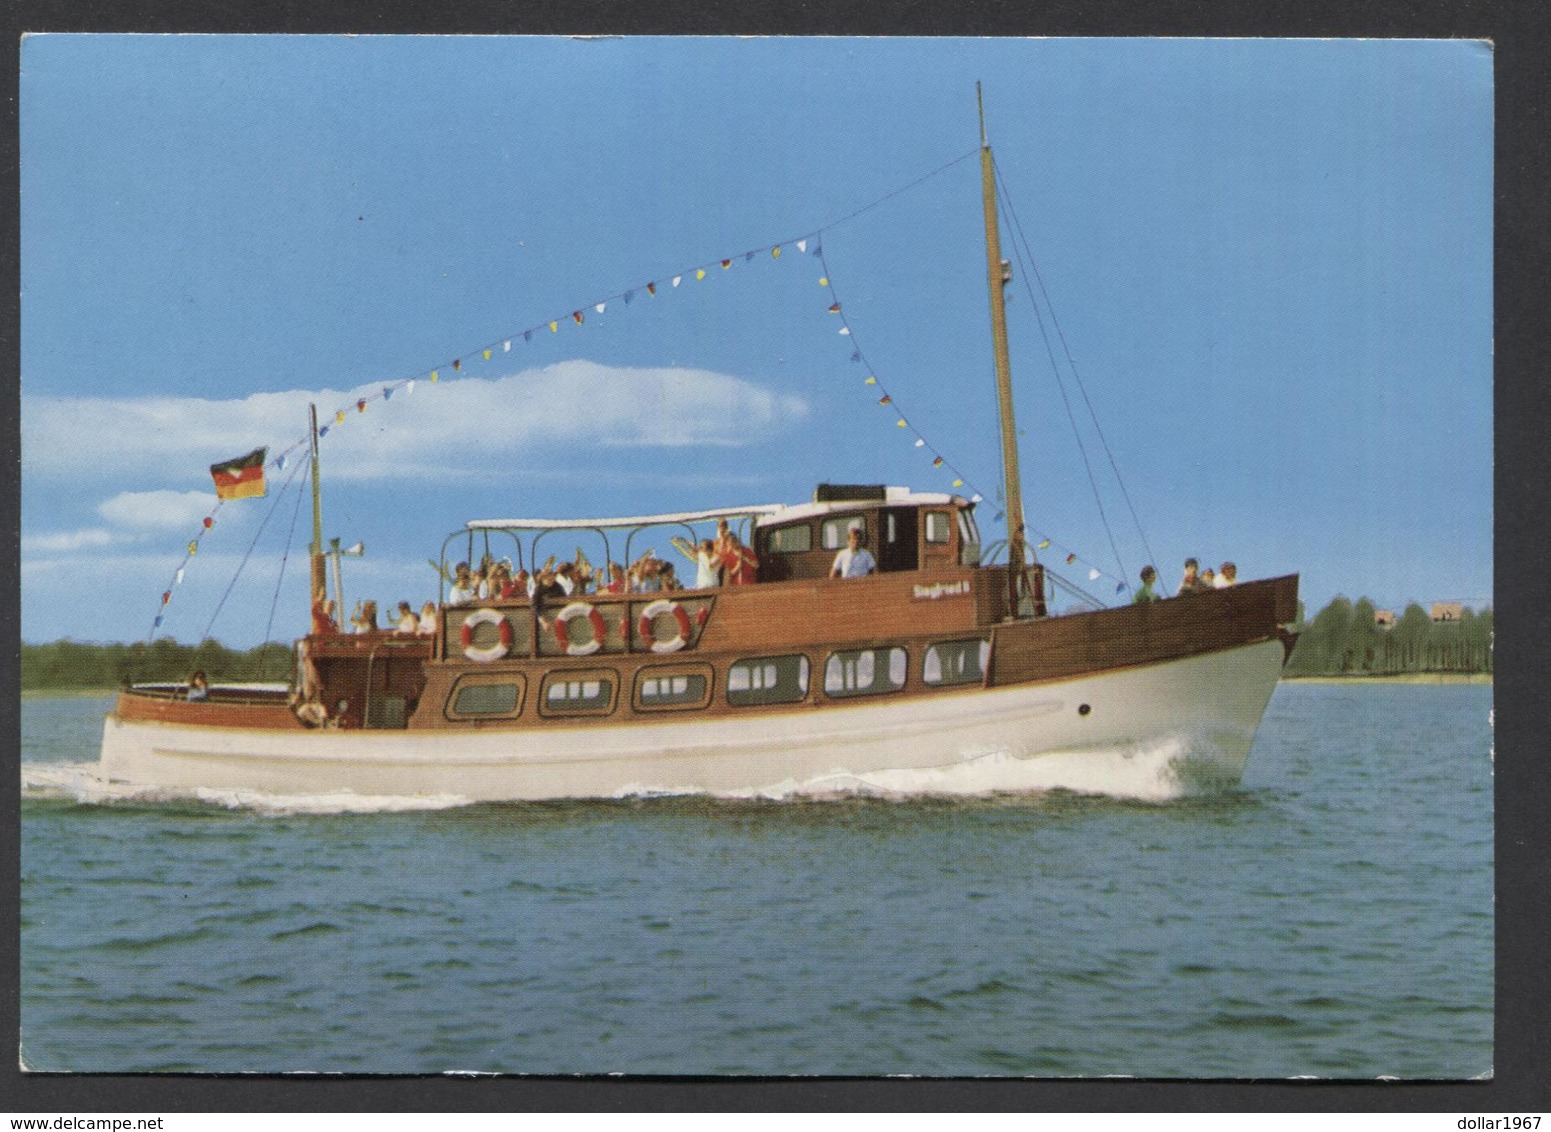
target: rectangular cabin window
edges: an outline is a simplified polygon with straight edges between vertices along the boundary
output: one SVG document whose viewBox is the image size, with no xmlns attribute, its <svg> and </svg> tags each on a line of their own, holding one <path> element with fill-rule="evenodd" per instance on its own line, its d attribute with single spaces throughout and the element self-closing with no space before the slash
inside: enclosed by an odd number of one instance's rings
<svg viewBox="0 0 1551 1132">
<path fill-rule="evenodd" d="M 740 660 L 730 666 L 727 679 L 727 701 L 737 707 L 801 701 L 807 695 L 809 676 L 809 662 L 804 654 Z"/>
<path fill-rule="evenodd" d="M 950 518 L 947 512 L 931 511 L 926 513 L 925 536 L 927 542 L 935 544 L 947 544 L 950 539 Z"/>
<path fill-rule="evenodd" d="M 825 667 L 824 691 L 831 697 L 842 697 L 886 693 L 900 690 L 905 684 L 907 665 L 907 654 L 905 648 L 896 646 L 876 649 L 837 652 L 830 655 Z"/>
<path fill-rule="evenodd" d="M 649 668 L 638 673 L 636 688 L 636 706 L 644 710 L 704 708 L 709 703 L 711 682 L 708 670 L 695 671 Z"/>
<path fill-rule="evenodd" d="M 541 705 L 542 715 L 606 715 L 612 710 L 616 680 L 612 672 L 563 672 L 549 674 L 545 679 Z"/>
<path fill-rule="evenodd" d="M 522 696 L 521 682 L 517 680 L 494 681 L 487 679 L 477 680 L 460 680 L 453 693 L 447 713 L 450 718 L 513 716 L 520 712 Z"/>
<path fill-rule="evenodd" d="M 866 516 L 860 515 L 851 515 L 827 519 L 821 524 L 821 547 L 826 550 L 837 550 L 847 546 L 847 532 L 853 528 L 859 529 L 863 537 L 862 541 L 864 546 L 868 544 Z"/>
<path fill-rule="evenodd" d="M 968 566 L 979 565 L 981 551 L 978 527 L 970 511 L 961 509 L 957 513 L 958 524 L 960 533 L 961 557 L 961 564 Z"/>
<path fill-rule="evenodd" d="M 927 685 L 940 686 L 982 683 L 989 661 L 990 645 L 987 640 L 969 639 L 933 643 L 927 648 L 923 663 L 923 680 Z"/>
<path fill-rule="evenodd" d="M 777 528 L 770 532 L 767 546 L 771 553 L 797 553 L 809 551 L 812 545 L 812 530 L 809 524 L 804 523 L 792 526 Z"/>
</svg>

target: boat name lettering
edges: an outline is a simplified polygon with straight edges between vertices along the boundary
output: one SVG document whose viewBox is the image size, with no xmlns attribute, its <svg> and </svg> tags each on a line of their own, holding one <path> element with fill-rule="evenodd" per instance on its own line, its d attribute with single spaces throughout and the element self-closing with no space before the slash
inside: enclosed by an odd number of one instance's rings
<svg viewBox="0 0 1551 1132">
<path fill-rule="evenodd" d="M 965 579 L 955 583 L 935 583 L 931 585 L 914 585 L 913 600 L 935 600 L 947 597 L 965 596 L 971 592 L 971 586 L 969 580 Z"/>
</svg>

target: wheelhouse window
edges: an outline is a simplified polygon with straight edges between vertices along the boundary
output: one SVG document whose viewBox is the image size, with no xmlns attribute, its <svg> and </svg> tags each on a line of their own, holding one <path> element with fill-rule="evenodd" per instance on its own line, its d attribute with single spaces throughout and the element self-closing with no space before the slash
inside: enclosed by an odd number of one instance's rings
<svg viewBox="0 0 1551 1132">
<path fill-rule="evenodd" d="M 948 512 L 930 511 L 925 514 L 925 538 L 928 543 L 937 544 L 947 544 L 950 539 L 950 516 Z"/>
<path fill-rule="evenodd" d="M 727 671 L 727 703 L 736 706 L 750 706 L 801 701 L 807 694 L 809 679 L 809 660 L 804 654 L 747 659 L 734 662 Z"/>
<path fill-rule="evenodd" d="M 929 685 L 936 686 L 958 685 L 983 682 L 990 656 L 990 643 L 981 639 L 968 639 L 933 643 L 927 648 L 923 663 L 923 681 Z"/>
<path fill-rule="evenodd" d="M 809 524 L 803 523 L 798 525 L 776 528 L 770 532 L 767 545 L 771 553 L 797 553 L 809 551 L 812 545 L 812 530 Z"/>
<path fill-rule="evenodd" d="M 837 652 L 830 655 L 825 666 L 824 689 L 826 694 L 832 697 L 860 696 L 898 691 L 904 686 L 907 670 L 907 653 L 903 647 L 893 647 Z"/>
<path fill-rule="evenodd" d="M 979 565 L 981 548 L 978 527 L 972 514 L 968 509 L 960 509 L 957 513 L 957 517 L 960 534 L 961 560 L 964 565 Z"/>
<path fill-rule="evenodd" d="M 478 678 L 463 678 L 456 684 L 445 713 L 451 719 L 510 717 L 520 713 L 523 696 L 523 681 L 521 677 L 508 676 L 504 679 Z"/>
<path fill-rule="evenodd" d="M 711 683 L 710 670 L 704 667 L 691 670 L 667 668 L 647 668 L 637 674 L 635 702 L 636 707 L 643 710 L 679 710 L 705 707 L 709 703 Z"/>
<path fill-rule="evenodd" d="M 864 546 L 868 543 L 866 517 L 862 515 L 850 515 L 826 519 L 821 525 L 821 547 L 826 550 L 837 550 L 847 545 L 847 532 L 854 527 L 862 532 Z"/>
<path fill-rule="evenodd" d="M 613 708 L 616 679 L 612 672 L 589 671 L 551 673 L 545 678 L 540 705 L 542 715 L 607 715 Z"/>
</svg>

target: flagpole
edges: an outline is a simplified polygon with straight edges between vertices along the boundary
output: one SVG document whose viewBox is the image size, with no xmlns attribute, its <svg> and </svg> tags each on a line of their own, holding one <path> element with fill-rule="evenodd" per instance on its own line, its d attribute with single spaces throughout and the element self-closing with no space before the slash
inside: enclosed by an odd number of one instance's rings
<svg viewBox="0 0 1551 1132">
<path fill-rule="evenodd" d="M 980 85 L 977 81 L 977 104 L 980 120 L 983 203 L 994 355 L 997 384 L 1004 472 L 1004 502 L 1008 534 L 1008 581 L 1009 615 L 1017 616 L 1020 597 L 1018 579 L 1024 569 L 1024 525 L 1015 420 L 1013 408 L 1006 324 L 1004 289 L 1011 277 L 1008 263 L 1001 259 L 992 154 L 986 135 Z"/>
<path fill-rule="evenodd" d="M 326 594 L 326 570 L 323 546 L 321 515 L 321 497 L 319 475 L 319 458 L 317 416 L 315 404 L 309 404 L 310 428 L 313 536 L 311 548 L 311 593 L 308 601 L 313 601 Z"/>
</svg>

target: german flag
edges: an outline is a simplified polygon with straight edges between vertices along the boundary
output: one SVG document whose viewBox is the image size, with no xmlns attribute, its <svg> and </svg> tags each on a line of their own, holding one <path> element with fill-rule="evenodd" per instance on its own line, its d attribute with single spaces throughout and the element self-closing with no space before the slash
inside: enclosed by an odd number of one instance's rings
<svg viewBox="0 0 1551 1132">
<path fill-rule="evenodd" d="M 210 467 L 218 498 L 224 500 L 248 498 L 265 496 L 264 463 L 268 448 L 259 448 L 246 455 Z"/>
</svg>

